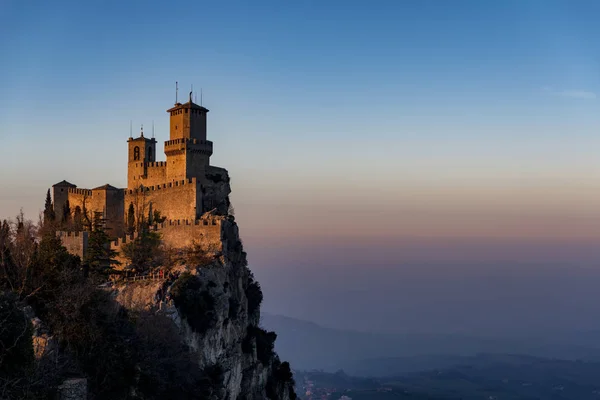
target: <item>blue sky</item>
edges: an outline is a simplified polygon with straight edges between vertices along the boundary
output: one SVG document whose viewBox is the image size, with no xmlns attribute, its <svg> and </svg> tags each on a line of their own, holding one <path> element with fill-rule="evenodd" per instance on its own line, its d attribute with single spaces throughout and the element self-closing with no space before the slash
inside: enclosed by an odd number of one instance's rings
<svg viewBox="0 0 600 400">
<path fill-rule="evenodd" d="M 374 218 L 387 235 L 455 236 L 594 237 L 599 234 L 597 205 L 600 200 L 599 115 L 598 111 L 600 31 L 595 17 L 600 10 L 598 2 L 544 1 L 397 1 L 203 2 L 167 6 L 164 2 L 118 1 L 78 2 L 22 2 L 6 0 L 0 3 L 0 136 L 0 168 L 20 172 L 2 174 L 2 186 L 15 189 L 0 192 L 0 216 L 14 215 L 22 205 L 31 216 L 38 213 L 46 187 L 64 178 L 84 188 L 106 183 L 126 185 L 126 143 L 131 119 L 136 133 L 142 123 L 148 133 L 153 120 L 158 141 L 168 138 L 167 108 L 174 102 L 174 81 L 180 81 L 180 96 L 186 98 L 190 85 L 203 90 L 204 105 L 209 108 L 209 137 L 216 143 L 212 163 L 228 168 L 233 178 L 233 201 L 252 235 L 307 235 L 316 228 L 306 220 L 334 219 L 317 230 L 335 234 L 327 228 L 374 209 Z M 261 223 L 264 213 L 278 214 L 273 223 Z"/>
</svg>

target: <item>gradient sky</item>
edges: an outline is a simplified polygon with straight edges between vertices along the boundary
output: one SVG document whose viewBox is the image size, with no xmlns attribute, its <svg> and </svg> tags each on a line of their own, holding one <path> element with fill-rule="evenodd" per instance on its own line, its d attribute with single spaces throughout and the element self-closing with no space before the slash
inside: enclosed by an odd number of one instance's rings
<svg viewBox="0 0 600 400">
<path fill-rule="evenodd" d="M 542 261 L 559 259 L 591 265 L 600 260 L 595 247 L 600 235 L 600 116 L 597 95 L 600 91 L 600 3 L 596 1 L 341 1 L 245 1 L 169 3 L 142 1 L 51 2 L 0 0 L 0 213 L 0 217 L 14 216 L 21 206 L 34 219 L 42 206 L 46 188 L 63 179 L 86 188 L 103 184 L 126 185 L 126 144 L 131 119 L 136 133 L 142 123 L 148 135 L 153 121 L 158 142 L 168 139 L 168 109 L 175 102 L 175 80 L 180 82 L 180 98 L 186 98 L 190 86 L 203 90 L 203 104 L 209 108 L 209 138 L 216 144 L 212 164 L 228 168 L 232 177 L 233 201 L 243 237 L 256 250 L 255 260 L 264 261 L 271 247 L 294 249 L 294 243 L 349 247 L 374 243 L 389 248 L 403 248 L 406 261 L 444 259 Z"/>
</svg>

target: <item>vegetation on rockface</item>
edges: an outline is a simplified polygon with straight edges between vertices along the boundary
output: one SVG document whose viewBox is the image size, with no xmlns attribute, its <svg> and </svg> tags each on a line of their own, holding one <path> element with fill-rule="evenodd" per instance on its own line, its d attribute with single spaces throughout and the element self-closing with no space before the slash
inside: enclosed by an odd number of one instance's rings
<svg viewBox="0 0 600 400">
<path fill-rule="evenodd" d="M 206 266 L 213 263 L 217 257 L 220 253 L 215 245 L 208 245 L 204 243 L 196 241 L 193 241 L 192 244 L 183 249 L 182 256 L 182 260 L 185 264 L 196 267 L 201 267 Z"/>
<path fill-rule="evenodd" d="M 170 293 L 175 305 L 182 316 L 188 323 L 193 330 L 198 333 L 204 333 L 210 328 L 215 325 L 217 318 L 214 298 L 198 277 L 186 272 L 174 283 L 170 290 Z"/>
<path fill-rule="evenodd" d="M 137 368 L 139 372 L 137 379 L 137 385 L 144 398 L 209 399 L 220 393 L 223 388 L 223 369 L 218 365 L 214 365 L 201 369 L 189 349 L 181 341 L 177 340 L 179 333 L 176 327 L 167 316 L 148 313 L 142 313 L 136 317 L 136 324 L 140 349 L 138 356 Z"/>
<path fill-rule="evenodd" d="M 277 337 L 276 332 L 269 332 L 259 327 L 250 325 L 248 326 L 246 335 L 242 343 L 242 349 L 244 353 L 248 354 L 252 353 L 253 345 L 256 345 L 257 358 L 264 366 L 268 365 L 271 360 L 275 355 L 274 350 L 274 344 Z"/>
<path fill-rule="evenodd" d="M 289 392 L 290 400 L 296 400 L 297 396 L 293 389 L 295 383 L 290 366 L 288 362 L 281 362 L 276 356 L 272 365 L 272 373 L 267 382 L 266 391 L 267 396 L 272 400 L 279 400 L 280 398 L 279 394 L 284 392 L 285 387 L 289 387 Z"/>
<path fill-rule="evenodd" d="M 255 313 L 259 311 L 261 304 L 263 300 L 263 296 L 261 288 L 259 283 L 255 281 L 251 272 L 250 274 L 245 292 L 248 302 L 248 315 L 255 315 Z"/>
</svg>

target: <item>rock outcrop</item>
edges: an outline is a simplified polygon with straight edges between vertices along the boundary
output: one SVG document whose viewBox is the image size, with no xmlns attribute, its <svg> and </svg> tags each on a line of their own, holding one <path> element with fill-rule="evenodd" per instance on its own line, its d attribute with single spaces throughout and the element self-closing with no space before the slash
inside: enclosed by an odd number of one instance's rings
<svg viewBox="0 0 600 400">
<path fill-rule="evenodd" d="M 288 363 L 282 363 L 274 352 L 273 346 L 276 335 L 272 332 L 267 332 L 259 326 L 262 292 L 248 267 L 237 225 L 232 216 L 218 216 L 222 227 L 221 236 L 222 244 L 205 265 L 182 265 L 172 268 L 170 273 L 165 279 L 121 283 L 113 287 L 116 301 L 129 310 L 144 310 L 166 315 L 178 327 L 179 337 L 173 339 L 185 342 L 202 368 L 212 368 L 220 371 L 220 388 L 213 399 L 247 400 L 254 399 L 294 399 L 293 381 Z"/>
</svg>

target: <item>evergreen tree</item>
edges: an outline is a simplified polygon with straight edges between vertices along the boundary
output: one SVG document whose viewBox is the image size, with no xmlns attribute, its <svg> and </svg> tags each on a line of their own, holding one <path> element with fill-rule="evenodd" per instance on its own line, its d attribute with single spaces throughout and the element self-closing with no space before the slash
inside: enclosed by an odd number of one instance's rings
<svg viewBox="0 0 600 400">
<path fill-rule="evenodd" d="M 0 292 L 3 287 L 8 289 L 15 290 L 14 282 L 16 278 L 14 264 L 11 256 L 12 234 L 8 220 L 3 220 L 2 224 L 0 224 Z"/>
<path fill-rule="evenodd" d="M 74 211 L 73 214 L 73 227 L 75 231 L 79 231 L 83 230 L 83 220 L 82 211 L 80 206 L 76 206 Z"/>
<path fill-rule="evenodd" d="M 154 266 L 153 263 L 158 255 L 161 241 L 161 237 L 159 233 L 150 230 L 145 226 L 133 241 L 127 243 L 122 246 L 122 253 L 129 261 L 132 266 L 141 271 L 146 270 Z"/>
<path fill-rule="evenodd" d="M 56 218 L 50 192 L 50 189 L 48 189 L 46 196 L 44 212 L 44 224 L 48 225 L 52 222 L 54 222 Z"/>
<path fill-rule="evenodd" d="M 115 265 L 121 264 L 115 259 L 118 253 L 110 248 L 110 238 L 105 230 L 105 221 L 100 212 L 95 212 L 94 214 L 92 230 L 89 235 L 87 251 L 84 262 L 90 269 L 94 273 L 102 275 L 107 275 Z"/>
<path fill-rule="evenodd" d="M 165 219 L 161 217 L 159 210 L 152 210 L 151 202 L 149 206 L 148 218 L 138 221 L 139 225 L 137 229 L 138 235 L 134 240 L 123 245 L 121 249 L 124 256 L 130 263 L 133 267 L 139 270 L 146 270 L 153 267 L 159 254 L 160 250 L 161 237 L 159 233 L 151 230 L 152 226 L 151 224 L 161 222 Z M 129 222 L 135 222 L 133 212 L 129 214 Z M 130 211 L 133 211 L 133 204 L 130 204 Z"/>
<path fill-rule="evenodd" d="M 130 203 L 128 210 L 127 217 L 127 230 L 128 234 L 133 234 L 135 230 L 135 211 L 133 203 Z"/>
<path fill-rule="evenodd" d="M 69 200 L 67 199 L 63 207 L 62 223 L 63 227 L 68 227 L 69 224 L 71 220 L 71 212 Z"/>
<path fill-rule="evenodd" d="M 166 219 L 166 217 L 161 215 L 161 212 L 158 210 L 154 210 L 153 215 L 153 219 L 152 217 L 153 224 L 155 227 L 159 224 L 163 223 Z"/>
<path fill-rule="evenodd" d="M 152 206 L 152 202 L 149 203 L 148 222 L 147 220 L 148 226 L 152 226 L 153 224 L 153 216 Z"/>
</svg>

